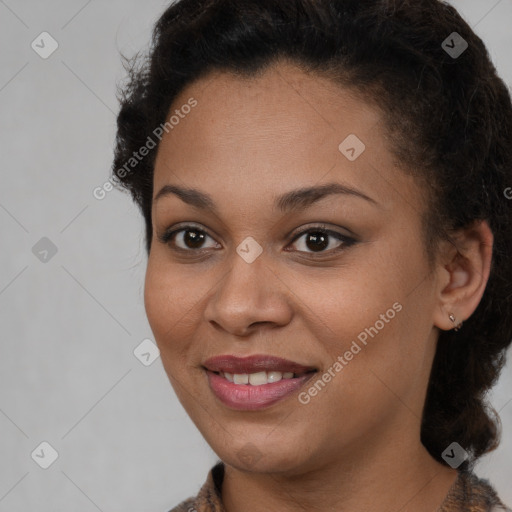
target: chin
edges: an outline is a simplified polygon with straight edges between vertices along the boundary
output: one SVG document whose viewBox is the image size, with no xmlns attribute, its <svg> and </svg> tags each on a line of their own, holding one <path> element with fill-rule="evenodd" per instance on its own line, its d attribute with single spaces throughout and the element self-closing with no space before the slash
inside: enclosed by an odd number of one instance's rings
<svg viewBox="0 0 512 512">
<path fill-rule="evenodd" d="M 307 463 L 308 454 L 305 449 L 306 441 L 300 441 L 294 442 L 288 435 L 286 439 L 275 438 L 271 440 L 272 434 L 266 438 L 260 434 L 253 438 L 249 435 L 244 436 L 236 436 L 236 439 L 221 446 L 213 442 L 209 444 L 221 460 L 226 464 L 232 466 L 241 471 L 261 473 L 292 473 L 299 472 Z"/>
</svg>

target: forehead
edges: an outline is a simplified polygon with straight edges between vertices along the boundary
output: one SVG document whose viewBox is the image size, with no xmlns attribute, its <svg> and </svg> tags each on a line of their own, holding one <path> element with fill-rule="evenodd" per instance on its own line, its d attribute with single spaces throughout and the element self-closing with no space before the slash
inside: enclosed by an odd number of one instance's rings
<svg viewBox="0 0 512 512">
<path fill-rule="evenodd" d="M 307 73 L 292 64 L 282 62 L 268 68 L 257 77 L 243 78 L 227 72 L 216 71 L 187 86 L 175 100 L 170 110 L 170 116 L 193 98 L 198 105 L 165 135 L 160 145 L 155 168 L 155 190 L 169 182 L 199 188 L 208 188 L 212 196 L 225 196 L 226 191 L 236 191 L 239 196 L 270 192 L 277 194 L 299 186 L 309 186 L 326 181 L 348 182 L 390 203 L 396 200 L 396 191 L 409 195 L 414 194 L 415 183 L 395 166 L 393 157 L 387 146 L 381 115 L 376 108 L 359 98 L 358 94 L 313 73 Z"/>
<path fill-rule="evenodd" d="M 170 113 L 193 96 L 200 102 L 190 121 L 198 138 L 204 134 L 208 136 L 203 138 L 218 144 L 226 140 L 246 137 L 250 139 L 257 133 L 262 139 L 270 138 L 273 133 L 280 132 L 289 139 L 294 135 L 297 140 L 305 136 L 310 139 L 324 137 L 331 132 L 346 128 L 361 135 L 380 121 L 380 116 L 376 109 L 357 97 L 357 92 L 340 87 L 329 80 L 313 73 L 307 73 L 287 61 L 273 64 L 254 77 L 244 77 L 217 70 L 189 85 L 174 101 Z"/>
</svg>

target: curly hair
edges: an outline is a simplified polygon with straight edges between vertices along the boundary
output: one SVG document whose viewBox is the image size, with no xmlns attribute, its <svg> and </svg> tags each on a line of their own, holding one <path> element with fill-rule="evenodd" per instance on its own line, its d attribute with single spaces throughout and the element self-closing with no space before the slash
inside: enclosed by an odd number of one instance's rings
<svg viewBox="0 0 512 512">
<path fill-rule="evenodd" d="M 131 171 L 126 172 L 126 163 L 165 119 L 176 96 L 189 84 L 215 69 L 251 78 L 281 58 L 288 59 L 302 69 L 325 76 L 374 105 L 382 114 L 390 147 L 401 169 L 421 180 L 429 205 L 423 217 L 425 251 L 432 266 L 440 241 L 480 220 L 487 220 L 495 238 L 490 275 L 481 303 L 459 331 L 440 331 L 422 416 L 421 441 L 432 456 L 443 464 L 442 452 L 455 440 L 471 455 L 464 466 L 473 465 L 477 458 L 497 447 L 500 435 L 499 415 L 486 403 L 486 393 L 496 381 L 505 361 L 505 354 L 512 337 L 512 203 L 505 192 L 512 184 L 512 106 L 509 91 L 497 74 L 483 43 L 452 6 L 438 0 L 244 0 L 179 0 L 167 8 L 154 27 L 152 43 L 148 53 L 124 60 L 129 79 L 117 90 L 121 107 L 117 122 L 117 134 L 112 177 L 131 194 L 143 214 L 146 228 L 146 249 L 149 254 L 152 238 L 151 212 L 154 164 L 158 145 Z M 468 43 L 461 56 L 450 54 L 446 49 L 454 46 L 454 36 Z"/>
</svg>

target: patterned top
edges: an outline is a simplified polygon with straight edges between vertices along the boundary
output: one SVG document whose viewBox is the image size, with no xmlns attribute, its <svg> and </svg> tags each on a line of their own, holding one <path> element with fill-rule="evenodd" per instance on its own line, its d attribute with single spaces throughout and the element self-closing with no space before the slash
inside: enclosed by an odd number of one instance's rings
<svg viewBox="0 0 512 512">
<path fill-rule="evenodd" d="M 487 480 L 480 479 L 472 472 L 459 471 L 458 476 L 442 504 L 438 512 L 512 512 L 512 510 L 508 508 L 501 502 L 493 488 Z M 222 502 L 221 492 L 224 475 L 224 464 L 220 461 L 211 469 L 205 482 L 196 497 L 188 498 L 169 512 L 226 512 Z"/>
</svg>

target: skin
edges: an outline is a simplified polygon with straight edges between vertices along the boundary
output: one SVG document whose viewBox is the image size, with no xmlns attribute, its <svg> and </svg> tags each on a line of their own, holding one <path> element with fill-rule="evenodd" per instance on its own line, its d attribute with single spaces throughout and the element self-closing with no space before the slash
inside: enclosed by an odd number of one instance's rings
<svg viewBox="0 0 512 512">
<path fill-rule="evenodd" d="M 216 71 L 189 85 L 174 102 L 171 111 L 194 97 L 199 105 L 160 142 L 155 168 L 154 197 L 165 184 L 194 188 L 210 195 L 218 209 L 217 214 L 191 206 L 172 193 L 153 201 L 153 240 L 148 262 L 145 287 L 145 308 L 168 376 L 179 399 L 198 429 L 227 467 L 221 495 L 227 512 L 275 510 L 434 511 L 441 504 L 458 473 L 434 460 L 420 442 L 420 419 L 439 330 L 454 328 L 448 313 L 454 313 L 457 323 L 469 317 L 477 307 L 488 279 L 492 250 L 492 235 L 485 221 L 457 234 L 457 244 L 443 243 L 433 269 L 428 264 L 420 225 L 426 193 L 414 179 L 398 169 L 387 143 L 379 111 L 350 92 L 318 76 L 301 71 L 290 62 L 280 61 L 257 78 L 247 79 Z M 361 331 L 371 326 L 397 302 L 403 307 L 306 406 L 298 401 L 297 393 L 261 411 L 237 411 L 227 408 L 212 394 L 202 364 L 207 358 L 222 354 L 269 354 L 317 368 L 320 376 L 348 349 Z M 326 183 L 339 183 L 357 189 L 379 204 L 348 194 L 329 195 L 300 210 L 282 213 L 273 205 L 276 197 L 291 190 Z M 307 232 L 293 242 L 294 235 L 321 225 L 357 240 L 349 246 L 332 237 L 319 258 L 314 245 L 307 245 Z M 190 221 L 208 234 L 200 250 L 184 243 L 183 232 L 166 244 L 156 238 L 169 228 Z M 356 134 L 367 148 L 355 161 L 349 161 L 337 147 L 350 134 Z M 235 250 L 250 235 L 260 244 L 264 252 L 250 265 Z"/>
</svg>

